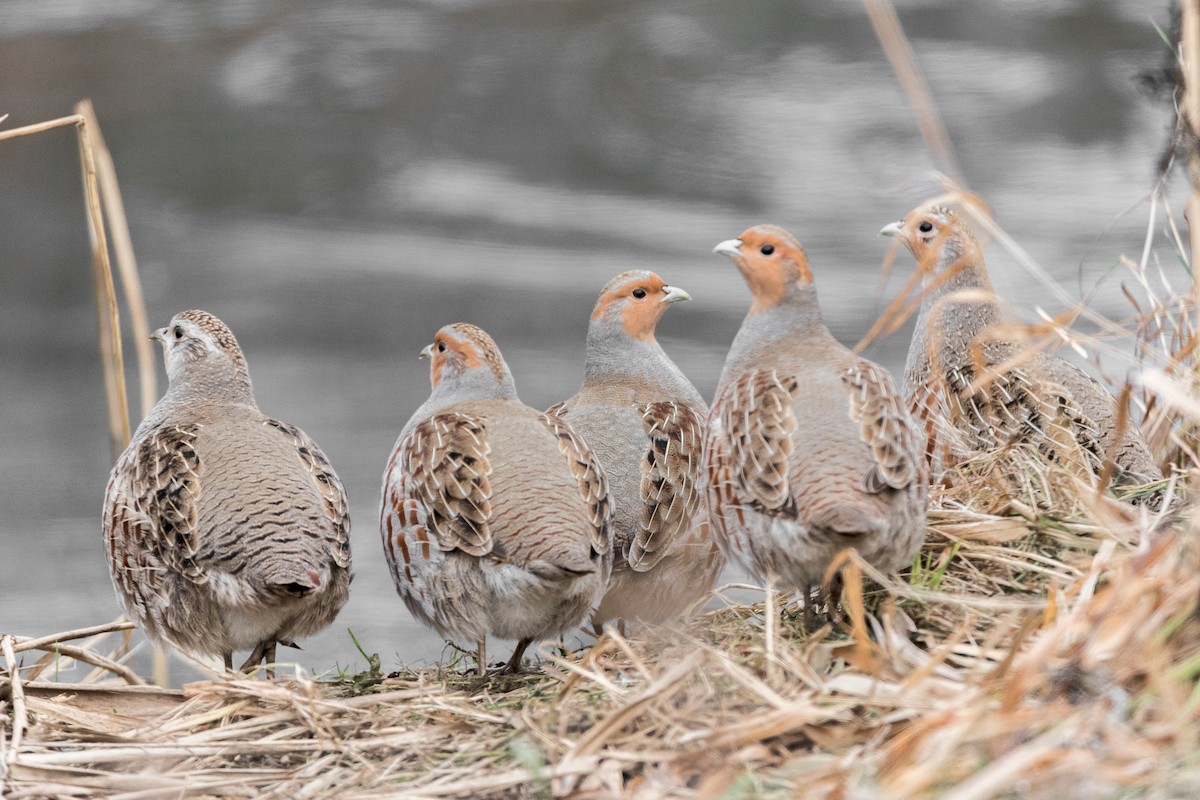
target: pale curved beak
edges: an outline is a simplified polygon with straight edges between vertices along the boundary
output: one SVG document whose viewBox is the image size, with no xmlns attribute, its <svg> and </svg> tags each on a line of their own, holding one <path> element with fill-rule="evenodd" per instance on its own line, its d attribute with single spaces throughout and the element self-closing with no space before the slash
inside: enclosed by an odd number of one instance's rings
<svg viewBox="0 0 1200 800">
<path fill-rule="evenodd" d="M 740 248 L 743 243 L 740 239 L 730 239 L 718 243 L 713 249 L 713 253 L 725 255 L 732 258 L 740 256 Z"/>
<path fill-rule="evenodd" d="M 894 237 L 901 234 L 903 225 L 903 220 L 884 225 L 884 227 L 878 232 L 880 236 Z"/>
<path fill-rule="evenodd" d="M 432 359 L 432 352 L 433 344 L 429 344 L 422 349 L 419 354 L 419 358 L 424 359 Z"/>
<path fill-rule="evenodd" d="M 679 301 L 684 301 L 692 299 L 691 295 L 682 288 L 674 286 L 664 285 L 662 288 L 665 296 L 659 301 L 662 303 L 673 303 Z"/>
<path fill-rule="evenodd" d="M 157 341 L 164 344 L 167 342 L 167 335 L 168 329 L 166 327 L 155 330 L 148 338 L 153 341 Z"/>
</svg>

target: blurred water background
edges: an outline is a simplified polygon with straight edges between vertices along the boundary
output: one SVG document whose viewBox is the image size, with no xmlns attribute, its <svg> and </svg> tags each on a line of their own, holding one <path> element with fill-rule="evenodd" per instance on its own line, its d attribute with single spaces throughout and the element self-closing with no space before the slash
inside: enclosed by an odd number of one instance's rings
<svg viewBox="0 0 1200 800">
<path fill-rule="evenodd" d="M 349 605 L 329 631 L 304 643 L 298 662 L 315 671 L 362 663 L 346 628 L 389 669 L 437 660 L 444 644 L 409 618 L 387 576 L 377 533 L 378 479 L 397 432 L 428 391 L 427 365 L 416 354 L 445 322 L 474 321 L 498 339 L 526 403 L 545 408 L 578 388 L 587 318 L 599 287 L 620 270 L 650 267 L 696 298 L 671 310 L 660 329 L 662 344 L 708 397 L 749 297 L 736 271 L 710 247 L 761 221 L 795 231 L 810 253 L 827 320 L 841 341 L 855 344 L 910 272 L 907 255 L 886 287 L 881 268 L 888 247 L 875 233 L 932 192 L 932 163 L 860 3 L 813 0 L 611 0 L 446 0 L 442 2 L 236 2 L 229 0 L 4 0 L 0 4 L 0 109 L 9 128 L 69 114 L 77 99 L 93 99 L 117 167 L 154 327 L 184 308 L 204 307 L 228 322 L 244 346 L 261 409 L 307 430 L 328 453 L 351 494 L 356 576 Z M 1151 20 L 1167 25 L 1165 1 L 903 0 L 896 5 L 942 111 L 969 184 L 991 204 L 999 221 L 1078 298 L 1100 285 L 1095 306 L 1116 317 L 1127 315 L 1116 260 L 1140 253 L 1170 109 L 1139 94 L 1136 73 L 1159 65 L 1167 49 Z M 33 636 L 108 621 L 120 613 L 105 566 L 98 516 L 110 463 L 75 136 L 66 130 L 0 144 L 0 630 Z M 1034 306 L 1063 310 L 1011 257 L 992 247 L 989 263 L 999 291 L 1030 319 Z M 907 346 L 908 328 L 868 353 L 896 370 Z M 1158 254 L 1177 277 L 1177 260 L 1165 245 Z"/>
</svg>

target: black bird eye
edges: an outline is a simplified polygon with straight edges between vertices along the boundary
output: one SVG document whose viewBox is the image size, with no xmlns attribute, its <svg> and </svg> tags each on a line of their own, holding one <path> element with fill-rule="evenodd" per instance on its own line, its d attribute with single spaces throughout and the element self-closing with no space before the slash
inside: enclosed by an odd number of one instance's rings
<svg viewBox="0 0 1200 800">
<path fill-rule="evenodd" d="M 437 346 L 438 351 L 441 352 L 445 352 L 446 348 L 446 346 L 444 342 L 439 342 Z"/>
<path fill-rule="evenodd" d="M 645 298 L 647 294 L 646 289 L 640 288 L 635 288 L 632 292 L 633 297 L 640 299 Z"/>
<path fill-rule="evenodd" d="M 765 244 L 760 247 L 760 253 L 767 256 L 771 255 L 775 249 L 773 245 L 769 244 Z"/>
<path fill-rule="evenodd" d="M 920 232 L 925 233 L 931 232 L 933 229 L 933 225 L 930 221 L 926 220 L 921 222 L 918 228 Z"/>
<path fill-rule="evenodd" d="M 183 338 L 183 331 L 182 326 L 176 325 L 173 330 L 174 339 L 179 340 Z"/>
</svg>

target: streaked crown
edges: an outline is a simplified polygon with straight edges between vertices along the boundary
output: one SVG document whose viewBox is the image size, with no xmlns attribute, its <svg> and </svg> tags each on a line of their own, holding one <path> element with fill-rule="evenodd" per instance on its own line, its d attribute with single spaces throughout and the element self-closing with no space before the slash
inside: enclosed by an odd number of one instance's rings
<svg viewBox="0 0 1200 800">
<path fill-rule="evenodd" d="M 194 309 L 177 313 L 166 327 L 155 332 L 154 337 L 162 342 L 167 373 L 173 384 L 183 379 L 191 383 L 202 380 L 209 388 L 203 391 L 209 392 L 223 381 L 231 380 L 248 388 L 249 381 L 247 364 L 237 339 L 227 325 L 211 313 L 201 310 Z"/>
<path fill-rule="evenodd" d="M 442 327 L 437 333 L 429 350 L 431 358 L 431 383 L 435 389 L 443 379 L 452 375 L 456 376 L 472 370 L 486 368 L 492 373 L 498 383 L 504 384 L 506 379 L 511 380 L 507 367 L 496 343 L 483 329 L 468 323 L 455 323 Z"/>
</svg>

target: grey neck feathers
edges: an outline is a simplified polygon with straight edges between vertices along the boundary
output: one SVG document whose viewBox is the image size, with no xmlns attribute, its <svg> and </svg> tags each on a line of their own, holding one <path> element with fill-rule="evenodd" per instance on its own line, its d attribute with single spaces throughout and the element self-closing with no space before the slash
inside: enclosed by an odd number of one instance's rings
<svg viewBox="0 0 1200 800">
<path fill-rule="evenodd" d="M 429 398 L 421 408 L 426 412 L 425 417 L 443 408 L 457 403 L 484 400 L 509 400 L 520 402 L 511 373 L 505 368 L 502 381 L 498 381 L 490 369 L 483 367 L 478 367 L 453 376 L 447 373 L 432 391 Z"/>
<path fill-rule="evenodd" d="M 212 401 L 217 403 L 256 406 L 248 373 L 243 369 L 239 369 L 228 359 L 220 357 L 210 357 L 203 360 L 190 363 L 178 374 L 169 376 L 169 386 L 163 401 Z"/>
<path fill-rule="evenodd" d="M 791 284 L 788 292 L 780 303 L 766 310 L 746 316 L 731 346 L 719 384 L 724 385 L 728 376 L 753 367 L 759 362 L 773 363 L 777 358 L 780 343 L 786 340 L 800 341 L 805 347 L 832 345 L 840 346 L 824 324 L 814 284 Z"/>
<path fill-rule="evenodd" d="M 993 290 L 982 259 L 977 259 L 960 268 L 950 277 L 928 292 L 922 302 L 905 366 L 905 394 L 909 394 L 918 386 L 928 383 L 931 347 L 945 367 L 956 367 L 968 362 L 970 344 L 986 329 L 1001 321 L 999 310 L 993 296 Z M 931 282 L 951 268 L 960 255 L 949 249 L 938 264 Z M 946 299 L 955 293 L 976 291 L 992 298 L 957 301 Z"/>
<path fill-rule="evenodd" d="M 646 341 L 633 338 L 626 334 L 619 322 L 603 318 L 590 321 L 587 338 L 584 377 L 584 384 L 610 382 L 614 376 L 618 376 L 665 385 L 669 388 L 692 387 L 688 380 L 656 341 Z"/>
<path fill-rule="evenodd" d="M 242 406 L 257 412 L 258 407 L 252 391 L 249 377 L 245 370 L 238 370 L 227 361 L 201 365 L 192 364 L 182 375 L 170 376 L 168 390 L 138 427 L 139 432 L 155 427 L 178 410 L 187 409 L 187 414 L 194 415 L 197 404 L 208 406 Z"/>
</svg>

